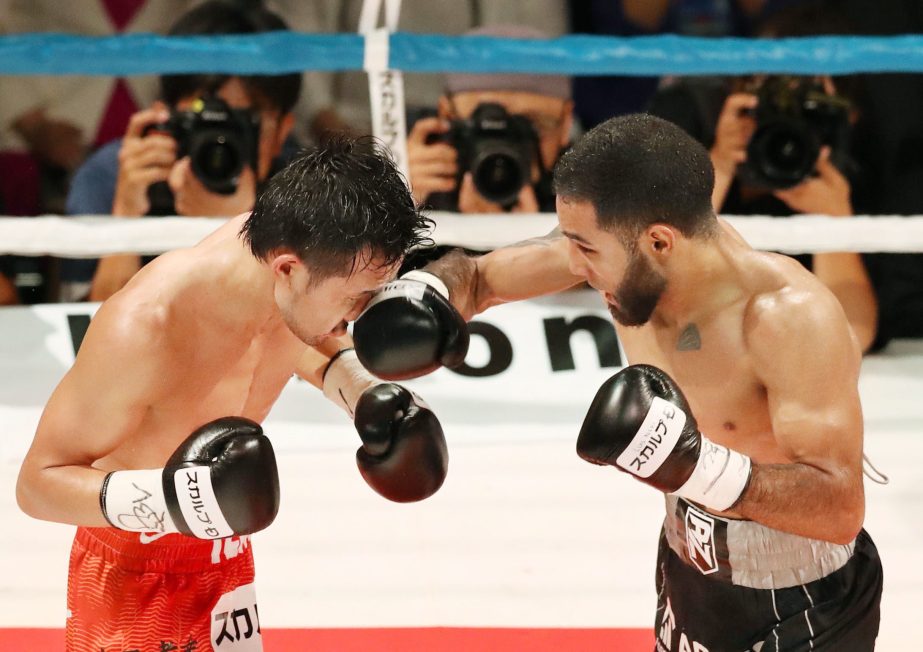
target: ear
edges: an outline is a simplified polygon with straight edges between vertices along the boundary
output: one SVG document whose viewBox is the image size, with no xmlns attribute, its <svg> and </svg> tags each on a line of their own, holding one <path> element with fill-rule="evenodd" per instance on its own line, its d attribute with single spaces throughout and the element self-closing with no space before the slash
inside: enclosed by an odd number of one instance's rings
<svg viewBox="0 0 923 652">
<path fill-rule="evenodd" d="M 642 235 L 642 240 L 641 247 L 656 257 L 660 257 L 671 254 L 676 244 L 677 234 L 673 228 L 667 225 L 658 223 L 650 226 Z"/>
<path fill-rule="evenodd" d="M 276 279 L 291 284 L 295 276 L 307 273 L 304 265 L 299 258 L 290 252 L 281 252 L 274 256 L 270 262 L 270 266 Z"/>
</svg>

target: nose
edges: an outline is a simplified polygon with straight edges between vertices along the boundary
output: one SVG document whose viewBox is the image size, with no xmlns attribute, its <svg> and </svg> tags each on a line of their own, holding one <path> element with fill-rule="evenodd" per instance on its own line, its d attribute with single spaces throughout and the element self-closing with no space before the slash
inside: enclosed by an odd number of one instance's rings
<svg viewBox="0 0 923 652">
<path fill-rule="evenodd" d="M 568 268 L 571 274 L 584 278 L 587 278 L 587 267 L 584 259 L 573 243 L 569 243 L 568 250 Z"/>
</svg>

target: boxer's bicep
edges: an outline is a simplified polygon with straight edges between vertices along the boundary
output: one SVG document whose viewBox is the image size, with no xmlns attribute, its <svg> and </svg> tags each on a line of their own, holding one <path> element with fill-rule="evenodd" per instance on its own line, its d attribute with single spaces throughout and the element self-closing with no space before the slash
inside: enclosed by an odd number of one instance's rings
<svg viewBox="0 0 923 652">
<path fill-rule="evenodd" d="M 107 455 L 138 430 L 151 407 L 171 392 L 182 391 L 182 370 L 184 363 L 166 340 L 164 328 L 136 323 L 130 325 L 103 314 L 95 317 L 83 342 L 75 363 L 62 380 L 47 403 L 37 430 L 32 452 L 42 457 L 45 464 L 66 464 L 87 465 Z"/>
<path fill-rule="evenodd" d="M 821 303 L 790 308 L 777 307 L 775 316 L 766 315 L 751 339 L 751 349 L 758 376 L 765 388 L 774 438 L 779 448 L 792 460 L 812 466 L 830 474 L 843 474 L 849 479 L 861 474 L 862 439 L 862 419 L 858 387 L 860 357 L 845 321 L 832 307 Z"/>
<path fill-rule="evenodd" d="M 117 449 L 142 428 L 149 411 L 168 396 L 184 391 L 182 370 L 188 367 L 188 356 L 176 356 L 163 340 L 166 329 L 136 328 L 130 335 L 107 323 L 107 317 L 98 313 L 82 344 L 75 364 L 62 380 L 47 403 L 31 446 L 21 468 L 17 485 L 17 500 L 22 510 L 38 519 L 88 526 L 105 526 L 106 522 L 99 507 L 99 494 L 106 473 L 94 464 Z"/>
</svg>

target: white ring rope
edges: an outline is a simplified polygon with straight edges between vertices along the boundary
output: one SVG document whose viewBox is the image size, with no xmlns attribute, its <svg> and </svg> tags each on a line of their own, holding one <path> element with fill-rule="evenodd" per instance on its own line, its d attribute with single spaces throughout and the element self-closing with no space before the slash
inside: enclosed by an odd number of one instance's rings
<svg viewBox="0 0 923 652">
<path fill-rule="evenodd" d="M 225 218 L 170 217 L 139 219 L 114 218 L 110 216 L 44 216 L 31 218 L 0 217 L 0 254 L 49 255 L 72 258 L 89 258 L 118 253 L 157 254 L 195 244 L 224 222 Z M 923 252 L 923 216 L 858 216 L 847 218 L 800 215 L 787 218 L 756 216 L 724 216 L 757 249 L 790 253 L 809 253 L 847 251 L 866 252 Z M 489 214 L 469 215 L 435 212 L 429 214 L 437 222 L 433 237 L 437 244 L 457 246 L 480 250 L 491 249 L 545 234 L 557 225 L 555 214 Z"/>
</svg>

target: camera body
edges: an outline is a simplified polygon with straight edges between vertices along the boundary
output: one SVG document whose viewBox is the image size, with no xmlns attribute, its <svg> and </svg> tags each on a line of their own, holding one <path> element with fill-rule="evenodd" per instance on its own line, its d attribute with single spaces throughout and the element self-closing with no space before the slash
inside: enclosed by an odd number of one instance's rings
<svg viewBox="0 0 923 652">
<path fill-rule="evenodd" d="M 756 122 L 756 128 L 747 146 L 747 160 L 739 168 L 738 175 L 750 185 L 770 189 L 783 189 L 797 185 L 812 174 L 822 146 L 831 146 L 833 162 L 847 156 L 850 132 L 849 119 L 850 102 L 843 97 L 826 93 L 821 83 L 808 77 L 772 76 L 765 79 L 755 90 L 759 102 L 753 112 Z"/>
<path fill-rule="evenodd" d="M 248 164 L 256 172 L 258 160 L 260 117 L 250 110 L 230 108 L 221 98 L 210 97 L 196 100 L 189 110 L 179 111 L 173 110 L 166 122 L 149 126 L 148 131 L 159 131 L 170 135 L 177 141 L 177 158 L 189 156 L 192 171 L 207 189 L 218 194 L 232 194 L 236 191 L 241 173 Z"/>
<path fill-rule="evenodd" d="M 539 153 L 538 136 L 530 121 L 524 116 L 510 114 L 502 105 L 494 103 L 482 103 L 476 107 L 470 118 L 451 121 L 448 131 L 437 139 L 453 146 L 458 152 L 458 188 L 465 173 L 471 172 L 475 188 L 485 199 L 505 207 L 511 207 L 516 203 L 522 187 L 531 183 L 532 167 Z"/>
</svg>

